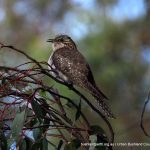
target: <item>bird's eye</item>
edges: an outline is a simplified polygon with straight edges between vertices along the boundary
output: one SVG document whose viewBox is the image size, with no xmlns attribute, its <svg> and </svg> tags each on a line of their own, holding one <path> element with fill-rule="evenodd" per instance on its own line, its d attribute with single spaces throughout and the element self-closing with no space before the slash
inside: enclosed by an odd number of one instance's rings
<svg viewBox="0 0 150 150">
<path fill-rule="evenodd" d="M 62 42 L 65 40 L 62 38 L 60 38 L 59 41 Z"/>
</svg>

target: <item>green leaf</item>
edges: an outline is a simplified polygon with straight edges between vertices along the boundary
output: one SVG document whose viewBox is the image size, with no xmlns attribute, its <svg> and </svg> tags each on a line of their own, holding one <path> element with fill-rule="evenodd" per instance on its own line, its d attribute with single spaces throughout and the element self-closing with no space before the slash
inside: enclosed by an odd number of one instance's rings
<svg viewBox="0 0 150 150">
<path fill-rule="evenodd" d="M 6 149 L 7 150 L 7 140 L 3 132 L 0 132 L 0 140 L 1 138 L 0 143 L 0 147 L 5 150 Z"/>
<path fill-rule="evenodd" d="M 38 141 L 42 135 L 42 131 L 40 130 L 43 130 L 39 128 L 35 128 L 34 130 L 33 128 L 33 136 L 35 141 Z M 36 126 L 37 126 L 37 125 L 36 124 Z"/>
<path fill-rule="evenodd" d="M 96 125 L 93 125 L 90 127 L 91 131 L 89 133 L 90 135 L 95 134 L 99 134 L 97 133 L 104 134 L 105 134 L 105 132 L 100 126 Z"/>
<path fill-rule="evenodd" d="M 30 122 L 30 126 L 34 126 L 38 123 L 38 119 L 37 118 L 33 118 Z"/>
<path fill-rule="evenodd" d="M 72 140 L 69 144 L 65 145 L 65 146 L 64 150 L 77 150 L 81 145 L 81 144 L 80 140 L 76 139 Z"/>
<path fill-rule="evenodd" d="M 23 127 L 25 119 L 26 119 L 26 110 L 22 111 L 21 113 L 17 113 L 14 120 L 13 121 L 11 130 L 12 132 L 12 136 L 16 141 L 17 142 L 19 138 L 19 136 Z"/>
<path fill-rule="evenodd" d="M 26 142 L 27 141 L 23 140 L 20 145 L 19 149 L 22 150 L 26 150 Z"/>
<path fill-rule="evenodd" d="M 45 113 L 38 102 L 34 100 L 32 100 L 31 103 L 33 110 L 35 113 L 35 115 L 39 118 L 43 118 L 45 115 Z"/>
<path fill-rule="evenodd" d="M 63 141 L 61 140 L 60 139 L 57 150 L 60 150 L 63 144 Z"/>
<path fill-rule="evenodd" d="M 2 78 L 1 83 L 2 85 L 6 83 L 6 78 Z"/>
<path fill-rule="evenodd" d="M 32 145 L 31 150 L 39 150 L 41 145 L 40 143 L 36 143 Z"/>
<path fill-rule="evenodd" d="M 40 89 L 39 93 L 41 97 L 47 97 L 46 92 L 47 91 L 41 90 Z"/>
<path fill-rule="evenodd" d="M 43 139 L 35 140 L 35 142 L 32 146 L 31 150 L 48 150 L 48 142 L 45 137 Z"/>
<path fill-rule="evenodd" d="M 15 141 L 13 138 L 9 138 L 7 141 L 7 146 L 9 150 L 11 146 Z"/>
<path fill-rule="evenodd" d="M 68 100 L 64 99 L 60 101 L 62 102 L 61 103 L 63 106 L 68 104 Z"/>
<path fill-rule="evenodd" d="M 42 139 L 42 146 L 43 144 L 42 149 L 43 150 L 48 150 L 48 142 L 45 137 Z"/>
<path fill-rule="evenodd" d="M 78 120 L 81 114 L 81 98 L 79 104 L 76 114 L 75 121 Z"/>
</svg>

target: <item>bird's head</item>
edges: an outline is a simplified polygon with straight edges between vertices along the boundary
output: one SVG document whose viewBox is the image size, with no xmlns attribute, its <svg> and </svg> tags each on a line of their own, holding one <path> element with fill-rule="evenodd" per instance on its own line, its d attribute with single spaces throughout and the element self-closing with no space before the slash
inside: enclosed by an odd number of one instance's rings
<svg viewBox="0 0 150 150">
<path fill-rule="evenodd" d="M 76 49 L 76 45 L 72 39 L 67 35 L 58 35 L 53 39 L 48 39 L 47 42 L 51 42 L 52 44 L 53 50 L 56 50 L 61 48 Z"/>
</svg>

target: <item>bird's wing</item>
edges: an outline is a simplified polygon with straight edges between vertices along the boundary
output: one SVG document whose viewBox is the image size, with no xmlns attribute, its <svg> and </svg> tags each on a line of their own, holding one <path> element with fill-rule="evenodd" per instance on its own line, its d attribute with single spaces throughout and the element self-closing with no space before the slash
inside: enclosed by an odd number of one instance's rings
<svg viewBox="0 0 150 150">
<path fill-rule="evenodd" d="M 60 50 L 55 51 L 53 55 L 53 63 L 55 67 L 58 71 L 59 72 L 67 77 L 68 81 L 69 81 L 74 84 L 89 91 L 93 97 L 97 100 L 100 106 L 103 110 L 107 116 L 114 117 L 109 108 L 105 102 L 105 98 L 106 100 L 107 98 L 96 85 L 90 68 L 84 57 L 83 57 L 81 53 L 76 50 L 62 49 L 58 49 Z"/>
<path fill-rule="evenodd" d="M 83 56 L 79 51 L 75 50 L 72 50 L 63 48 L 54 52 L 53 57 L 53 62 L 58 71 L 62 72 L 65 75 L 70 78 L 71 81 L 80 80 L 87 80 L 88 76 L 90 78 L 91 82 L 95 83 L 94 80 L 92 73 L 88 64 Z"/>
</svg>

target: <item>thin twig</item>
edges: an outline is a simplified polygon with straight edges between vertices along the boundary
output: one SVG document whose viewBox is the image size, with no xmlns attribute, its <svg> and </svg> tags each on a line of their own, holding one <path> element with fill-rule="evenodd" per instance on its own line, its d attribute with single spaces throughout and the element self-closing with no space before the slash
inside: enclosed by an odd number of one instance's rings
<svg viewBox="0 0 150 150">
<path fill-rule="evenodd" d="M 86 117 L 78 107 L 71 99 L 60 94 L 53 90 L 53 88 L 46 85 L 39 79 L 37 79 L 36 80 L 35 75 L 40 74 L 45 75 L 49 77 L 59 83 L 66 86 L 80 97 L 97 113 L 102 119 L 106 124 L 108 127 L 110 135 L 110 139 L 109 142 L 114 142 L 114 132 L 110 123 L 106 117 L 97 109 L 94 106 L 84 95 L 75 88 L 69 84 L 52 76 L 50 73 L 51 71 L 55 72 L 55 70 L 49 70 L 44 68 L 43 65 L 49 66 L 51 68 L 47 62 L 39 62 L 24 52 L 10 45 L 5 45 L 1 43 L 0 42 L 1 48 L 8 48 L 17 52 L 23 55 L 30 60 L 29 62 L 25 63 L 14 68 L 2 66 L 0 66 L 0 70 L 9 71 L 10 71 L 10 75 L 9 73 L 8 76 L 5 77 L 9 82 L 3 85 L 1 93 L 1 97 L 13 95 L 18 96 L 29 101 L 27 102 L 31 102 L 28 100 L 34 100 L 34 99 L 38 100 L 42 105 L 42 101 L 41 101 L 35 97 L 37 91 L 41 89 L 42 90 L 44 90 L 50 93 L 51 95 L 68 100 L 80 113 L 86 124 L 88 129 L 90 129 L 90 124 L 87 119 Z M 30 94 L 10 90 L 6 92 L 6 91 L 3 90 L 5 86 L 9 86 L 7 85 L 16 82 L 14 81 L 30 83 L 38 85 L 39 87 L 34 89 L 34 92 Z M 43 108 L 48 114 L 48 111 L 50 111 L 49 115 L 53 117 L 57 120 L 57 119 L 62 122 L 62 120 L 60 119 L 64 119 L 68 124 L 75 128 L 77 127 L 72 122 L 69 117 L 68 118 L 62 105 L 61 104 L 60 99 L 58 103 L 57 103 L 60 109 L 60 112 L 59 112 L 51 107 L 47 108 L 49 109 Z M 35 69 L 35 65 L 32 69 L 22 70 L 18 68 L 21 66 L 27 64 L 32 64 L 32 63 L 36 65 L 37 66 Z M 82 136 L 79 131 L 75 131 L 77 132 L 73 132 L 74 136 L 78 138 L 80 138 L 84 140 Z M 145 109 L 142 114 L 142 120 L 143 118 L 144 113 Z M 18 77 L 17 75 L 19 75 L 17 73 L 23 74 Z M 11 76 L 11 71 L 14 73 L 16 74 L 14 75 L 13 73 Z M 61 117 L 62 118 L 58 118 L 57 115 Z M 11 78 L 14 77 L 14 79 Z M 145 106 L 146 108 L 146 103 Z M 30 77 L 30 81 L 29 79 Z"/>
<path fill-rule="evenodd" d="M 150 100 L 150 92 L 149 90 L 148 96 L 144 104 L 144 106 L 142 110 L 141 118 L 140 125 L 142 130 L 146 136 L 150 137 L 150 136 L 147 132 L 144 126 L 143 119 L 144 121 L 144 115 L 146 107 Z"/>
</svg>

